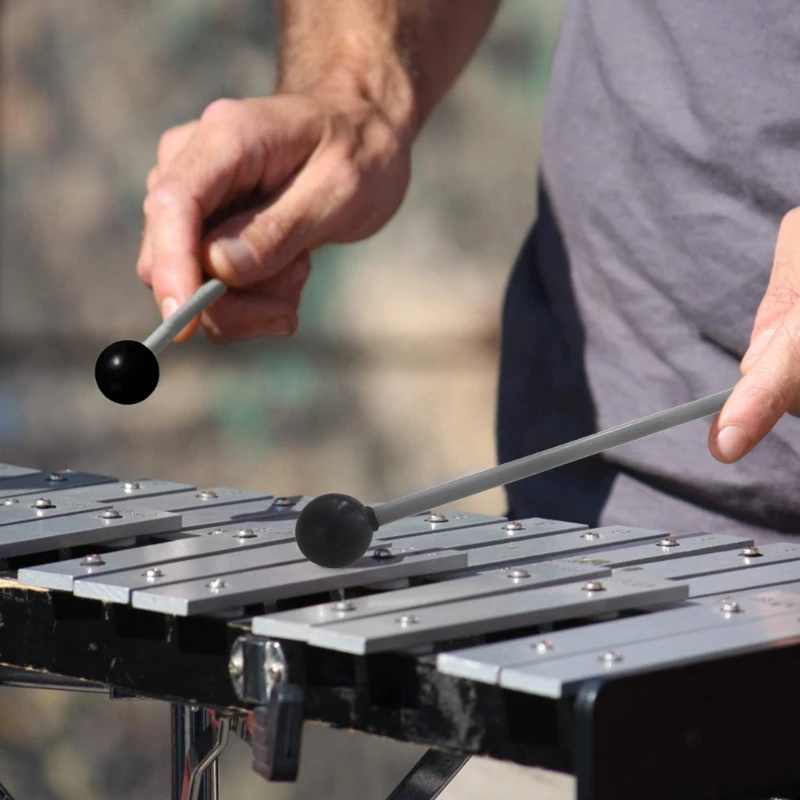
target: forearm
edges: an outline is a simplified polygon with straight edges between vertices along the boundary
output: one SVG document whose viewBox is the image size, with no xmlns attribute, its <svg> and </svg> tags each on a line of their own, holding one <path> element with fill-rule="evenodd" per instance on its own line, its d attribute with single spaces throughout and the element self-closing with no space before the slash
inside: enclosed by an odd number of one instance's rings
<svg viewBox="0 0 800 800">
<path fill-rule="evenodd" d="M 353 91 L 373 103 L 399 131 L 414 135 L 456 79 L 486 32 L 494 16 L 499 0 L 281 0 L 279 7 L 281 28 L 278 90 L 283 92 L 326 91 Z"/>
</svg>

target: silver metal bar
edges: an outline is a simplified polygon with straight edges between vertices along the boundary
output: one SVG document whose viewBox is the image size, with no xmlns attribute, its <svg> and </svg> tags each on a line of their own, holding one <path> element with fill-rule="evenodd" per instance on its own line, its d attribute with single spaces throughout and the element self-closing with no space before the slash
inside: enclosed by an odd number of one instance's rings
<svg viewBox="0 0 800 800">
<path fill-rule="evenodd" d="M 90 502 L 64 497 L 59 493 L 52 493 L 52 496 L 38 498 L 34 495 L 24 495 L 18 498 L 7 498 L 0 502 L 0 527 L 24 522 L 85 513 L 98 513 L 111 507 L 111 504 Z"/>
<path fill-rule="evenodd" d="M 563 658 L 556 658 L 533 665 L 506 668 L 501 671 L 499 684 L 506 688 L 547 697 L 556 698 L 573 694 L 580 685 L 588 679 L 604 676 L 615 676 L 678 666 L 765 650 L 781 645 L 800 643 L 800 619 L 794 606 L 781 613 L 736 624 L 720 626 L 637 643 L 630 643 L 613 650 L 597 650 Z"/>
<path fill-rule="evenodd" d="M 116 481 L 114 477 L 81 472 L 73 470 L 63 470 L 50 473 L 41 472 L 27 473 L 4 479 L 0 484 L 0 499 L 10 498 L 33 494 L 45 494 L 61 489 L 68 489 Z"/>
<path fill-rule="evenodd" d="M 697 598 L 724 593 L 729 593 L 763 587 L 777 586 L 798 581 L 800 577 L 800 562 L 796 561 L 769 564 L 756 569 L 741 569 L 735 572 L 731 571 L 717 574 L 709 574 L 686 581 L 692 598 Z"/>
<path fill-rule="evenodd" d="M 665 533 L 648 529 L 617 526 L 608 526 L 594 529 L 578 530 L 538 538 L 506 541 L 502 543 L 475 548 L 467 551 L 469 568 L 488 567 L 501 568 L 517 564 L 563 557 L 578 553 L 600 551 L 610 546 L 651 540 L 654 545 L 664 537 Z M 395 546 L 401 546 L 401 541 L 396 541 Z"/>
<path fill-rule="evenodd" d="M 761 546 L 757 551 L 760 555 L 748 556 L 749 548 L 743 548 L 736 552 L 732 551 L 703 555 L 695 555 L 684 559 L 664 560 L 657 563 L 643 563 L 638 567 L 649 576 L 672 579 L 694 579 L 710 574 L 744 570 L 758 570 L 775 563 L 800 560 L 800 543 L 778 542 Z M 798 575 L 800 575 L 800 566 L 798 566 Z M 626 569 L 638 569 L 634 567 Z"/>
<path fill-rule="evenodd" d="M 134 591 L 131 598 L 133 607 L 179 616 L 206 613 L 256 602 L 266 602 L 313 593 L 381 583 L 411 576 L 423 576 L 466 566 L 466 554 L 454 551 L 441 551 L 416 554 L 384 560 L 365 556 L 351 567 L 340 569 L 325 569 L 305 560 L 270 568 L 261 569 L 173 584 Z"/>
<path fill-rule="evenodd" d="M 380 525 L 435 507 L 466 498 L 605 451 L 657 433 L 719 412 L 733 390 L 725 391 L 678 406 L 541 452 L 390 501 L 374 506 L 373 511 Z"/>
<path fill-rule="evenodd" d="M 742 612 L 726 613 L 722 607 L 723 595 L 687 601 L 675 607 L 656 610 L 637 616 L 627 617 L 540 635 L 476 646 L 438 654 L 437 669 L 442 673 L 497 685 L 502 669 L 526 665 L 531 665 L 588 652 L 615 651 L 631 643 L 639 643 L 694 631 L 704 630 L 722 625 L 728 626 L 793 610 L 800 612 L 800 582 L 792 587 L 782 587 L 782 591 L 753 591 L 734 596 Z"/>
<path fill-rule="evenodd" d="M 181 331 L 198 315 L 207 307 L 225 293 L 226 289 L 225 285 L 217 279 L 210 279 L 199 287 L 191 297 L 170 317 L 162 322 L 142 343 L 157 355 L 164 350 Z"/>
<path fill-rule="evenodd" d="M 8 464 L 0 464 L 0 480 L 22 476 L 36 474 L 38 471 L 34 469 Z"/>
<path fill-rule="evenodd" d="M 61 590 L 72 591 L 75 579 L 91 576 L 98 576 L 130 570 L 141 573 L 148 569 L 177 562 L 268 546 L 293 540 L 294 520 L 275 521 L 272 525 L 212 527 L 198 530 L 196 536 L 110 552 L 102 554 L 102 563 L 88 563 L 82 558 L 71 559 L 44 565 L 19 569 L 18 580 L 28 585 Z"/>
<path fill-rule="evenodd" d="M 467 512 L 454 513 L 447 512 L 443 513 L 421 514 L 398 520 L 380 528 L 375 535 L 375 539 L 383 540 L 447 530 L 462 529 L 494 523 L 502 523 L 506 522 L 505 518 Z"/>
<path fill-rule="evenodd" d="M 361 655 L 428 644 L 443 638 L 453 638 L 501 631 L 529 625 L 549 623 L 579 617 L 590 617 L 619 610 L 640 608 L 683 600 L 689 592 L 686 586 L 672 582 L 634 578 L 627 576 L 615 576 L 601 581 L 582 582 L 516 592 L 511 603 L 504 595 L 438 605 L 418 610 L 412 606 L 399 616 L 397 612 L 310 628 L 308 642 L 313 646 Z"/>
<path fill-rule="evenodd" d="M 257 617 L 252 620 L 252 630 L 254 634 L 301 641 L 306 641 L 311 628 L 394 612 L 399 613 L 411 608 L 416 609 L 458 601 L 482 602 L 482 598 L 500 594 L 505 596 L 518 591 L 603 578 L 610 575 L 610 569 L 578 565 L 568 565 L 561 560 L 533 565 L 526 569 L 517 569 L 443 581 L 336 602 L 304 607 Z M 510 597 L 508 602 L 513 604 L 514 598 Z"/>
<path fill-rule="evenodd" d="M 109 509 L 98 514 L 76 514 L 71 516 L 25 522 L 18 525 L 9 525 L 0 528 L 0 556 L 5 558 L 85 545 L 94 545 L 130 536 L 137 536 L 179 530 L 181 523 L 181 515 L 158 511 L 132 510 L 117 511 L 117 516 L 110 516 L 113 510 Z"/>
<path fill-rule="evenodd" d="M 145 508 L 151 510 L 158 510 L 174 512 L 179 512 L 205 508 L 224 506 L 239 503 L 258 501 L 268 507 L 274 495 L 258 492 L 234 489 L 226 487 L 214 487 L 209 489 L 184 491 L 148 497 L 139 499 L 130 497 L 118 503 L 117 507 L 121 509 L 129 508 L 136 509 Z"/>
<path fill-rule="evenodd" d="M 230 731 L 230 720 L 229 716 L 223 716 L 213 725 L 214 739 L 212 748 L 190 773 L 189 794 L 191 800 L 198 800 L 200 796 L 200 785 L 201 779 L 205 775 L 208 785 L 206 793 L 207 800 L 218 800 L 218 774 L 215 769 L 211 775 L 208 769 L 215 764 L 227 745 Z"/>
<path fill-rule="evenodd" d="M 145 478 L 130 481 L 114 482 L 59 490 L 59 496 L 101 503 L 119 503 L 130 500 L 135 500 L 173 493 L 198 491 L 196 486 L 172 481 Z"/>
<path fill-rule="evenodd" d="M 683 535 L 664 537 L 657 542 L 642 545 L 604 549 L 590 555 L 565 559 L 570 563 L 600 565 L 616 568 L 627 567 L 643 564 L 654 564 L 658 562 L 685 558 L 700 555 L 710 555 L 714 553 L 744 549 L 753 545 L 753 540 L 742 537 L 720 534 L 703 534 L 699 535 Z M 680 571 L 679 565 L 673 569 Z"/>
</svg>

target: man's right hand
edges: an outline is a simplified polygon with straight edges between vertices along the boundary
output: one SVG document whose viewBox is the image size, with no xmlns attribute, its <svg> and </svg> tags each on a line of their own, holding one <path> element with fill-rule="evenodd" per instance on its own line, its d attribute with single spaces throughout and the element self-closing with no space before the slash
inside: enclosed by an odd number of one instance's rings
<svg viewBox="0 0 800 800">
<path fill-rule="evenodd" d="M 167 131 L 160 141 L 157 166 L 150 173 L 145 204 L 145 230 L 137 270 L 140 278 L 151 287 L 163 317 L 169 317 L 199 286 L 206 275 L 221 279 L 230 289 L 202 315 L 201 324 L 210 338 L 221 342 L 260 336 L 284 336 L 295 332 L 300 294 L 309 274 L 311 251 L 327 243 L 357 241 L 377 231 L 395 213 L 406 191 L 410 173 L 410 140 L 370 102 L 353 94 L 332 92 L 323 94 L 280 94 L 263 99 L 221 100 L 212 103 L 198 120 Z M 196 320 L 177 338 L 184 341 L 198 328 Z"/>
</svg>

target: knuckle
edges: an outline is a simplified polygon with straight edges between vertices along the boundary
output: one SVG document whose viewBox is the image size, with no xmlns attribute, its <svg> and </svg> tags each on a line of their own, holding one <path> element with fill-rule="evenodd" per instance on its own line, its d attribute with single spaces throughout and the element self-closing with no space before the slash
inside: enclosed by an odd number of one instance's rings
<svg viewBox="0 0 800 800">
<path fill-rule="evenodd" d="M 742 401 L 757 410 L 763 417 L 772 419 L 780 416 L 788 403 L 788 399 L 783 392 L 763 381 L 751 386 L 743 393 Z"/>
<path fill-rule="evenodd" d="M 364 183 L 362 173 L 352 161 L 346 161 L 337 168 L 334 177 L 334 189 L 335 195 L 345 201 L 349 201 L 354 199 L 359 196 L 363 188 Z"/>
<path fill-rule="evenodd" d="M 149 217 L 177 204 L 182 200 L 182 192 L 177 183 L 161 179 L 157 181 L 149 192 L 144 202 L 144 209 L 145 215 Z"/>
<path fill-rule="evenodd" d="M 250 226 L 241 233 L 243 237 L 253 250 L 260 263 L 270 257 L 278 257 L 292 233 L 292 226 L 284 219 L 273 212 L 259 219 L 257 224 Z"/>
<path fill-rule="evenodd" d="M 233 116 L 238 115 L 241 108 L 241 102 L 230 98 L 221 98 L 210 103 L 202 113 L 201 118 L 202 122 L 215 123 L 230 120 Z"/>
</svg>

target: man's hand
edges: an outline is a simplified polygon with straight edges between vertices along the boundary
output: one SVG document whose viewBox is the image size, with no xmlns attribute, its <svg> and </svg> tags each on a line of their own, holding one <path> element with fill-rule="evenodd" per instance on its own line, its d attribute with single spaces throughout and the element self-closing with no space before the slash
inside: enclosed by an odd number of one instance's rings
<svg viewBox="0 0 800 800">
<path fill-rule="evenodd" d="M 278 94 L 270 98 L 216 101 L 196 121 L 170 130 L 161 138 L 157 165 L 150 173 L 144 206 L 146 225 L 138 267 L 139 276 L 151 288 L 164 318 L 170 316 L 209 275 L 221 279 L 230 290 L 201 316 L 202 325 L 211 338 L 221 341 L 268 335 L 290 335 L 296 328 L 300 294 L 309 272 L 311 251 L 325 244 L 357 241 L 377 231 L 399 207 L 409 182 L 411 143 L 427 116 L 457 76 L 492 21 L 498 0 L 313 0 L 284 0 L 279 4 L 281 33 Z M 198 328 L 196 319 L 177 339 L 186 340 Z"/>
<path fill-rule="evenodd" d="M 151 171 L 145 205 L 146 226 L 138 267 L 139 277 L 152 288 L 163 317 L 169 317 L 199 286 L 204 274 L 219 278 L 230 290 L 201 316 L 204 329 L 215 340 L 243 339 L 261 335 L 287 336 L 295 331 L 300 294 L 309 274 L 311 251 L 327 243 L 359 240 L 377 231 L 399 207 L 409 180 L 410 144 L 370 102 L 346 95 L 286 95 L 241 101 L 221 100 L 210 105 L 199 120 L 169 131 L 161 138 L 157 166 Z M 183 340 L 193 333 L 196 323 L 181 334 Z"/>
<path fill-rule="evenodd" d="M 712 426 L 709 441 L 711 452 L 717 459 L 726 463 L 736 461 L 752 449 L 771 429 L 786 411 L 800 417 L 800 208 L 795 208 L 784 217 L 779 230 L 772 272 L 767 290 L 756 315 L 749 348 L 741 363 L 742 377 Z"/>
</svg>

